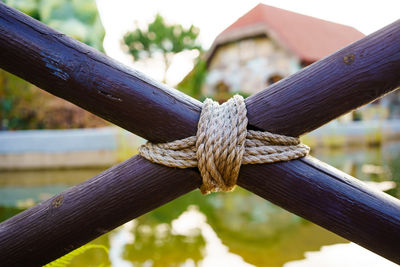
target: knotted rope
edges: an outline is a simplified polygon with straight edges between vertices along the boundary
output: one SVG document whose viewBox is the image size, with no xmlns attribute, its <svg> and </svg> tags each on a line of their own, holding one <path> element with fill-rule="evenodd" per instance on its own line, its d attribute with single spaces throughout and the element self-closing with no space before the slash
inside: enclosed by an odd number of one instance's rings
<svg viewBox="0 0 400 267">
<path fill-rule="evenodd" d="M 140 155 L 153 162 L 171 167 L 185 168 L 198 167 L 202 177 L 203 183 L 200 189 L 203 194 L 220 191 L 232 191 L 236 184 L 241 164 L 258 164 L 292 160 L 308 155 L 309 147 L 300 143 L 299 138 L 280 135 L 266 132 L 247 130 L 248 121 L 246 115 L 247 111 L 243 97 L 236 95 L 221 105 L 210 99 L 205 100 L 198 125 L 197 135 L 167 143 L 154 144 L 149 142 L 139 148 Z"/>
</svg>

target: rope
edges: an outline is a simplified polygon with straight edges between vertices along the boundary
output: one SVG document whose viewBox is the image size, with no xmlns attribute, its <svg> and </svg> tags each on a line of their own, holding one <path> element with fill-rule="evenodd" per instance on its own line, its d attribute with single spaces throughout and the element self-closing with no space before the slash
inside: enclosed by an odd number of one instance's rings
<svg viewBox="0 0 400 267">
<path fill-rule="evenodd" d="M 306 156 L 310 149 L 307 145 L 301 144 L 299 138 L 259 131 L 247 130 L 248 121 L 246 115 L 247 111 L 243 97 L 237 95 L 221 105 L 210 99 L 205 100 L 198 124 L 197 135 L 167 143 L 154 144 L 149 142 L 139 148 L 140 155 L 153 162 L 171 167 L 185 168 L 198 167 L 202 177 L 203 183 L 200 189 L 203 194 L 221 191 L 232 191 L 236 184 L 241 164 L 257 164 L 287 161 Z"/>
</svg>

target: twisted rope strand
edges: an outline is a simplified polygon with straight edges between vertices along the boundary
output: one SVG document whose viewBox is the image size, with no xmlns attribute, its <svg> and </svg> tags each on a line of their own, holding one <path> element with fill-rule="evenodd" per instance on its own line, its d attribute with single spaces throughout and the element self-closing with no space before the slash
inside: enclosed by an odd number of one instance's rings
<svg viewBox="0 0 400 267">
<path fill-rule="evenodd" d="M 299 138 L 287 136 L 266 132 L 247 130 L 247 111 L 243 97 L 237 95 L 221 105 L 210 99 L 205 99 L 199 121 L 197 135 L 167 143 L 154 144 L 149 142 L 139 148 L 140 155 L 153 162 L 171 167 L 185 168 L 198 167 L 202 177 L 203 183 L 200 189 L 203 194 L 221 191 L 232 191 L 236 184 L 241 164 L 255 164 L 270 163 L 295 159 L 306 156 L 309 152 L 310 148 L 300 142 Z"/>
</svg>

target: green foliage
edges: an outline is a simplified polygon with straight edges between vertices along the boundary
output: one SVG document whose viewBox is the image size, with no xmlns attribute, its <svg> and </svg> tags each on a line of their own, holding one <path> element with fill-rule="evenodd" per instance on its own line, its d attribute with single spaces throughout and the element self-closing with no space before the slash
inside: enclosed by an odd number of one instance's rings
<svg viewBox="0 0 400 267">
<path fill-rule="evenodd" d="M 4 71 L 0 69 L 0 130 L 14 130 L 37 129 L 55 129 L 72 128 L 97 127 L 106 125 L 106 122 L 92 114 L 72 104 L 41 90 L 18 77 Z"/>
<path fill-rule="evenodd" d="M 16 215 L 22 211 L 24 210 L 16 207 L 6 206 L 1 206 L 0 204 L 0 223 Z"/>
<path fill-rule="evenodd" d="M 68 265 L 72 262 L 73 259 L 91 249 L 101 249 L 105 251 L 108 255 L 108 248 L 102 245 L 94 244 L 87 244 L 83 246 L 59 258 L 54 261 L 47 264 L 43 267 L 64 267 Z"/>
<path fill-rule="evenodd" d="M 104 30 L 99 17 L 96 5 L 95 0 L 5 0 L 6 4 L 19 10 L 41 21 L 47 25 L 63 33 L 89 45 L 99 50 L 103 51 L 102 43 L 104 36 Z"/>
<path fill-rule="evenodd" d="M 89 116 L 88 113 L 51 95 L 43 93 L 34 86 L 15 76 L 4 71 L 0 70 L 0 129 L 70 128 L 83 127 L 88 127 L 92 126 L 93 116 Z M 3 0 L 8 5 L 17 9 L 59 31 L 76 39 L 100 50 L 103 50 L 102 44 L 104 36 L 104 29 L 102 25 L 98 14 L 95 0 Z M 96 126 L 104 124 L 101 120 L 95 117 Z"/>
<path fill-rule="evenodd" d="M 39 19 L 38 8 L 38 4 L 39 0 L 4 0 L 5 4 L 25 13 L 26 14 L 36 19 Z"/>
<path fill-rule="evenodd" d="M 34 108 L 32 103 L 38 103 L 34 101 L 35 97 L 35 88 L 23 80 L 0 69 L 0 128 L 15 129 L 26 129 L 40 127 L 40 125 L 35 125 L 35 114 L 33 111 Z"/>
<path fill-rule="evenodd" d="M 128 52 L 132 55 L 135 60 L 145 60 L 150 58 L 157 54 L 162 55 L 165 64 L 164 81 L 165 83 L 165 75 L 170 65 L 174 55 L 186 50 L 201 50 L 200 46 L 197 42 L 197 38 L 199 33 L 199 29 L 193 25 L 186 29 L 181 25 L 177 24 L 172 25 L 168 25 L 160 14 L 157 14 L 153 22 L 149 23 L 146 29 L 143 30 L 138 27 L 134 30 L 125 34 L 123 40 L 128 49 Z"/>
<path fill-rule="evenodd" d="M 192 71 L 177 85 L 177 89 L 197 99 L 204 100 L 203 97 L 201 88 L 203 84 L 206 77 L 207 71 L 206 61 L 202 60 L 199 56 L 199 58 Z"/>
</svg>

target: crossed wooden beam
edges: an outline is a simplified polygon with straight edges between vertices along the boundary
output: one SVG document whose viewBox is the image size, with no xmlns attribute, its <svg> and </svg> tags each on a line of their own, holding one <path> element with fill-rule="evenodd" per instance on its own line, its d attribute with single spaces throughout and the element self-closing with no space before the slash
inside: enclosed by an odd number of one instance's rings
<svg viewBox="0 0 400 267">
<path fill-rule="evenodd" d="M 70 38 L 19 12 L 0 3 L 0 67 L 119 126 L 154 142 L 164 142 L 184 138 L 195 134 L 202 103 L 175 90 L 153 81 L 79 42 Z M 55 259 L 124 223 L 199 187 L 202 182 L 197 169 L 176 169 L 154 164 L 137 155 L 15 216 L 0 224 L 0 263 L 5 266 L 23 266 L 44 264 Z M 246 99 L 249 127 L 291 136 L 298 136 L 313 130 L 337 117 L 378 98 L 400 86 L 400 20 L 305 68 L 291 76 Z M 258 165 L 242 165 L 238 185 L 294 213 L 395 262 L 400 264 L 400 200 L 369 188 L 362 182 L 311 157 L 291 161 Z"/>
</svg>

